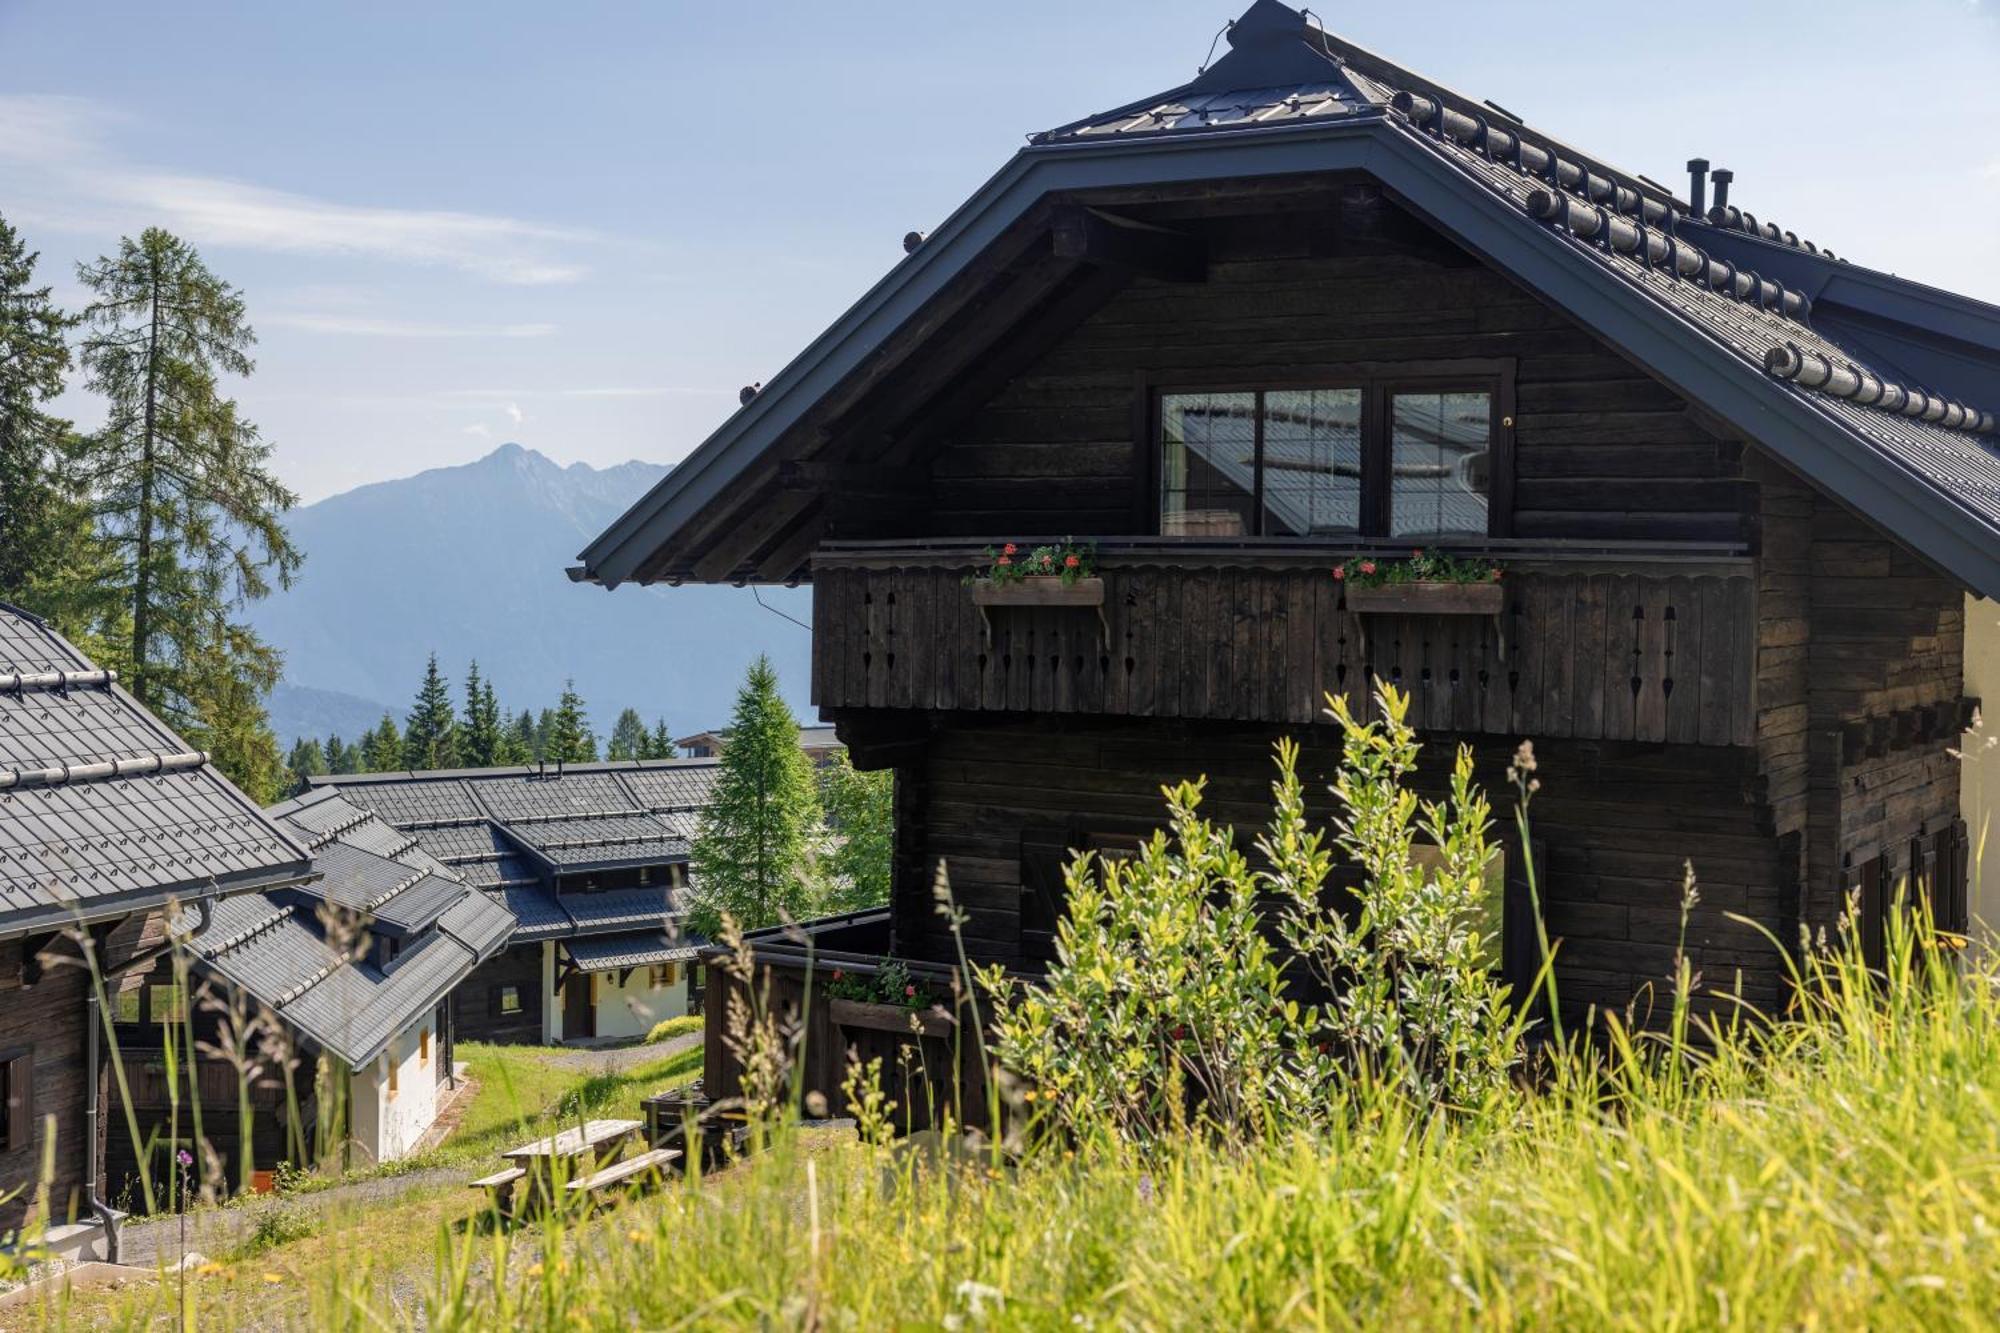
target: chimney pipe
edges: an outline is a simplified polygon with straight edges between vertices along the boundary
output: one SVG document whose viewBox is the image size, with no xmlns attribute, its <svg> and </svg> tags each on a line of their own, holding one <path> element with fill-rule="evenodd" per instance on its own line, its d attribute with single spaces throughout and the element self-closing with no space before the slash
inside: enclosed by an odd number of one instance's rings
<svg viewBox="0 0 2000 1333">
<path fill-rule="evenodd" d="M 1715 189 L 1714 208 L 1721 210 L 1727 210 L 1729 188 L 1733 180 L 1733 171 L 1726 169 L 1718 169 L 1710 173 Z"/>
<path fill-rule="evenodd" d="M 1702 158 L 1695 158 L 1688 161 L 1686 168 L 1690 176 L 1690 216 L 1697 219 L 1705 217 L 1706 211 L 1706 176 L 1711 162 Z"/>
</svg>

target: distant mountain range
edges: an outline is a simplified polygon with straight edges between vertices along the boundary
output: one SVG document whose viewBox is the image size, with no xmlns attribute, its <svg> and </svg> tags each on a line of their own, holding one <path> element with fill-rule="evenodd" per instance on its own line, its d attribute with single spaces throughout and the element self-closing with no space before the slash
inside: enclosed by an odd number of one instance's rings
<svg viewBox="0 0 2000 1333">
<path fill-rule="evenodd" d="M 285 657 L 284 680 L 270 699 L 273 727 L 286 747 L 299 736 L 356 735 L 390 711 L 402 725 L 431 651 L 456 683 L 476 659 L 509 712 L 553 705 L 567 678 L 573 678 L 601 738 L 628 705 L 680 735 L 725 724 L 746 665 L 760 652 L 769 654 L 795 710 L 808 722 L 809 632 L 759 605 L 747 589 L 707 587 L 602 589 L 570 583 L 564 572 L 584 545 L 666 473 L 666 467 L 636 461 L 601 470 L 582 464 L 562 465 L 511 442 L 473 463 L 360 487 L 292 511 L 287 525 L 306 562 L 294 586 L 252 607 L 251 622 Z M 764 603 L 809 623 L 810 590 L 766 589 Z"/>
</svg>

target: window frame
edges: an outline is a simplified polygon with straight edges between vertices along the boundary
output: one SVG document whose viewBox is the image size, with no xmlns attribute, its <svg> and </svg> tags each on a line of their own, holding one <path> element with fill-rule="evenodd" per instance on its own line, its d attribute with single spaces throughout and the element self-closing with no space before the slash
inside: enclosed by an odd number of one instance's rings
<svg viewBox="0 0 2000 1333">
<path fill-rule="evenodd" d="M 1513 357 L 1341 363 L 1295 367 L 1276 373 L 1267 370 L 1213 371 L 1183 375 L 1141 375 L 1138 387 L 1145 409 L 1133 416 L 1141 424 L 1137 446 L 1144 463 L 1138 503 L 1140 531 L 1165 541 L 1198 544 L 1218 540 L 1212 537 L 1171 535 L 1163 532 L 1163 397 L 1173 394 L 1254 393 L 1258 398 L 1254 435 L 1256 458 L 1252 507 L 1260 530 L 1264 527 L 1264 395 L 1275 392 L 1354 389 L 1361 392 L 1361 530 L 1355 533 L 1293 535 L 1260 531 L 1229 539 L 1294 544 L 1381 546 L 1404 542 L 1390 535 L 1392 489 L 1389 483 L 1393 430 L 1391 398 L 1416 393 L 1484 392 L 1489 396 L 1489 440 L 1492 453 L 1487 500 L 1487 539 L 1512 537 L 1515 485 L 1516 361 Z M 1475 544 L 1480 538 L 1455 539 Z"/>
</svg>

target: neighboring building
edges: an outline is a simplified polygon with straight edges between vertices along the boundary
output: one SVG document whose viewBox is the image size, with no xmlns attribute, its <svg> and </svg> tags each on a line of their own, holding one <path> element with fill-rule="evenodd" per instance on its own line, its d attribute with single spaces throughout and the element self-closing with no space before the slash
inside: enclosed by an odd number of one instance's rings
<svg viewBox="0 0 2000 1333">
<path fill-rule="evenodd" d="M 800 726 L 799 733 L 800 745 L 815 766 L 821 766 L 830 762 L 843 748 L 832 725 Z M 720 756 L 729 736 L 727 728 L 696 733 L 676 740 L 676 748 L 683 756 L 691 758 L 712 758 Z"/>
<path fill-rule="evenodd" d="M 127 1135 L 104 1116 L 107 1076 L 91 974 L 80 943 L 87 938 L 115 1004 L 159 979 L 153 967 L 166 944 L 162 909 L 177 903 L 196 921 L 219 909 L 217 897 L 300 882 L 311 874 L 308 850 L 225 779 L 213 766 L 42 621 L 13 607 L 0 606 L 0 1104 L 0 1188 L 11 1195 L 0 1207 L 0 1231 L 15 1230 L 38 1204 L 45 1153 L 54 1167 L 45 1197 L 53 1247 L 66 1254 L 116 1255 L 101 1183 L 106 1138 Z"/>
<path fill-rule="evenodd" d="M 220 1059 L 203 1063 L 203 1130 L 232 1186 L 263 1185 L 280 1161 L 302 1166 L 335 1151 L 354 1164 L 394 1159 L 418 1147 L 455 1085 L 449 992 L 503 946 L 515 923 L 500 902 L 473 889 L 416 842 L 331 791 L 315 791 L 267 810 L 278 825 L 311 850 L 316 881 L 294 887 L 240 895 L 217 904 L 207 925 L 190 940 L 197 998 L 193 1023 L 198 1047 L 244 1049 L 259 1072 L 246 1090 L 253 1103 L 250 1181 L 244 1181 L 237 1069 Z M 117 1036 L 133 1076 L 133 1110 L 144 1135 L 157 1135 L 162 1159 L 176 1146 L 163 1076 L 162 1017 L 179 1017 L 187 1000 L 176 986 L 158 984 L 120 999 Z M 232 1012 L 244 1019 L 267 1015 L 285 1027 L 282 1041 L 263 1031 L 247 1042 L 229 1039 Z M 108 1177 L 116 1190 L 135 1169 L 130 1150 L 112 1152 Z M 280 1065 L 288 1057 L 294 1066 L 289 1090 Z M 190 1125 L 183 1092 L 182 1133 Z"/>
<path fill-rule="evenodd" d="M 1685 199 L 1327 33 L 1275 0 L 1258 0 L 1227 32 L 1229 51 L 1188 84 L 1040 134 L 590 547 L 572 577 L 598 583 L 813 582 L 813 699 L 861 768 L 895 770 L 898 851 L 888 920 L 844 921 L 816 965 L 861 966 L 877 951 L 942 968 L 955 945 L 931 898 L 934 874 L 949 875 L 971 960 L 1033 974 L 1049 958 L 1067 852 L 1123 844 L 1158 824 L 1161 782 L 1207 774 L 1205 811 L 1252 833 L 1268 816 L 1271 742 L 1296 735 L 1318 811 L 1340 746 L 1320 712 L 1324 690 L 1366 712 L 1371 677 L 1401 684 L 1427 744 L 1419 786 L 1436 797 L 1458 742 L 1503 810 L 1508 756 L 1532 737 L 1543 783 L 1533 807 L 1540 894 L 1565 1004 L 1620 1008 L 1666 987 L 1680 940 L 1683 860 L 1701 879 L 1684 946 L 1705 983 L 1767 1008 L 1783 999 L 1782 943 L 1834 923 L 1853 892 L 1872 955 L 1895 884 L 1917 877 L 1949 927 L 1964 925 L 1958 736 L 1966 718 L 1964 594 L 2000 595 L 2000 311 L 1850 264 L 1740 211 L 1697 164 Z M 1394 559 L 1419 544 L 1505 563 L 1497 615 L 1368 608 L 1328 571 L 1350 555 Z M 1060 605 L 976 606 L 965 583 L 991 545 L 1061 538 L 1094 542 L 1101 578 Z M 1535 959 L 1523 853 L 1503 819 L 1507 970 L 1524 977 Z M 795 996 L 808 963 L 780 937 L 757 942 Z M 731 1081 L 711 1018 L 711 1089 Z M 842 1046 L 814 1004 L 812 1046 Z"/>
<path fill-rule="evenodd" d="M 716 770 L 714 760 L 676 759 L 575 765 L 314 777 L 314 790 L 332 790 L 410 836 L 472 886 L 502 901 L 517 921 L 508 946 L 475 970 L 452 994 L 452 1016 L 459 1038 L 499 1041 L 555 1042 L 634 1037 L 698 1004 L 700 973 L 694 962 L 699 942 L 682 934 L 689 844 Z"/>
</svg>

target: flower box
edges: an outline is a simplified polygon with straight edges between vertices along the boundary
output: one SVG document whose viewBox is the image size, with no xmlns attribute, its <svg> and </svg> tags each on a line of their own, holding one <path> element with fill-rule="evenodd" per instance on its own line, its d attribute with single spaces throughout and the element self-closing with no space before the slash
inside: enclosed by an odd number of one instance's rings
<svg viewBox="0 0 2000 1333">
<path fill-rule="evenodd" d="M 971 583 L 973 603 L 980 606 L 1099 607 L 1104 604 L 1104 580 L 1100 577 L 1079 577 L 1066 586 L 1058 575 L 1036 575 L 1014 581 L 998 582 L 988 579 L 977 579 Z"/>
<path fill-rule="evenodd" d="M 1352 612 L 1422 615 L 1498 615 L 1504 610 L 1505 590 L 1501 584 L 1421 581 L 1406 581 L 1371 585 L 1349 584 L 1346 589 L 1346 606 Z"/>
<path fill-rule="evenodd" d="M 911 1035 L 913 1018 L 924 1037 L 946 1037 L 956 1022 L 942 1007 L 934 1004 L 921 1010 L 893 1004 L 834 998 L 828 1001 L 832 1020 L 837 1026 Z"/>
</svg>

